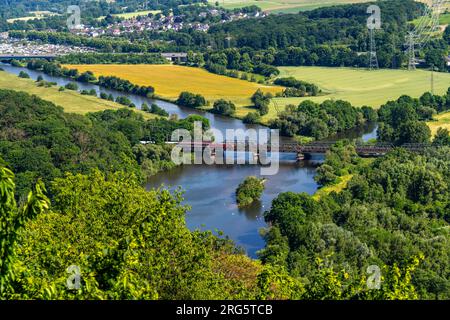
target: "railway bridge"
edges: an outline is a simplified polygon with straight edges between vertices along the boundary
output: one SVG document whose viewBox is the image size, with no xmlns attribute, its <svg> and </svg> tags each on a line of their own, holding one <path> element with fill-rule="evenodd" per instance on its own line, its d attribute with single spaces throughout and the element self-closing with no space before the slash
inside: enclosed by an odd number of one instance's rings
<svg viewBox="0 0 450 320">
<path fill-rule="evenodd" d="M 182 142 L 176 143 L 179 147 L 189 148 L 194 151 L 199 149 L 203 150 L 207 148 L 214 154 L 219 150 L 228 151 L 234 151 L 251 152 L 258 156 L 259 152 L 271 152 L 272 149 L 280 153 L 296 153 L 299 160 L 310 158 L 312 154 L 326 154 L 336 142 L 335 141 L 325 142 L 317 142 L 305 144 L 286 142 L 287 143 L 271 144 L 258 144 L 246 141 L 238 141 L 218 143 L 214 142 L 202 141 L 204 142 Z M 400 147 L 412 152 L 420 152 L 431 145 L 427 144 L 405 144 L 400 146 L 396 146 L 392 144 L 379 143 L 374 145 L 360 144 L 356 144 L 356 151 L 359 156 L 364 157 L 379 157 L 383 156 L 394 149 Z"/>
</svg>

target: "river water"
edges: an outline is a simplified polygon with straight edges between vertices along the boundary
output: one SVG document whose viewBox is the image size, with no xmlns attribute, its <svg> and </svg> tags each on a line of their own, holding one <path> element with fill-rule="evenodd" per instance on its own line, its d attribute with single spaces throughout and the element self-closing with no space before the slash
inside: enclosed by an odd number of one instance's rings
<svg viewBox="0 0 450 320">
<path fill-rule="evenodd" d="M 235 195 L 236 187 L 248 176 L 260 176 L 260 167 L 256 165 L 186 165 L 178 167 L 168 172 L 162 172 L 150 178 L 147 184 L 147 189 L 163 187 L 173 189 L 181 188 L 184 193 L 184 203 L 192 208 L 187 214 L 186 219 L 187 226 L 192 230 L 199 229 L 203 230 L 220 231 L 232 239 L 247 252 L 250 257 L 257 257 L 256 252 L 264 247 L 264 242 L 260 234 L 260 230 L 267 226 L 263 217 L 264 211 L 269 210 L 273 199 L 283 192 L 289 192 L 314 194 L 319 189 L 314 179 L 317 165 L 324 159 L 318 154 L 308 161 L 296 162 L 296 154 L 284 154 L 280 156 L 281 163 L 277 174 L 267 177 L 266 188 L 260 201 L 245 209 L 239 209 L 236 204 Z M 175 105 L 175 104 L 102 88 L 96 85 L 77 82 L 80 90 L 88 90 L 95 89 L 97 93 L 104 92 L 115 96 L 126 95 L 138 108 L 144 102 L 148 104 L 155 103 L 171 114 L 177 114 L 181 119 L 191 114 L 199 114 L 209 119 L 211 126 L 223 132 L 227 129 L 262 129 L 266 127 L 258 125 L 246 125 L 242 121 Z M 376 125 L 370 125 L 363 128 L 333 137 L 333 139 L 352 138 L 361 138 L 365 141 L 376 137 Z M 40 75 L 47 81 L 56 82 L 60 87 L 72 81 L 66 78 L 49 76 L 41 72 L 25 69 L 34 81 Z M 0 64 L 5 71 L 18 75 L 24 68 L 15 67 L 5 64 Z"/>
</svg>

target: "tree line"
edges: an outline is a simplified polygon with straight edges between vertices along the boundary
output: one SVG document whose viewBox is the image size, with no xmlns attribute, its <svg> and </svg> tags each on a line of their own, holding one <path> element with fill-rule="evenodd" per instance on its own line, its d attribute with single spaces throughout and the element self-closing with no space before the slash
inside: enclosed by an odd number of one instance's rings
<svg viewBox="0 0 450 320">
<path fill-rule="evenodd" d="M 338 282 L 340 287 L 339 294 L 342 299 L 359 299 L 367 293 L 354 291 L 353 284 L 369 272 L 369 266 L 376 266 L 382 275 L 381 291 L 390 273 L 382 265 L 405 265 L 418 258 L 415 270 L 408 275 L 410 281 L 398 293 L 404 299 L 447 299 L 450 295 L 450 284 L 446 271 L 449 266 L 448 256 L 450 249 L 448 240 L 450 185 L 448 172 L 450 147 L 433 148 L 419 155 L 400 149 L 375 160 L 363 160 L 356 155 L 355 146 L 348 142 L 339 142 L 327 155 L 325 166 L 332 169 L 324 169 L 319 180 L 323 182 L 333 180 L 339 174 L 352 175 L 344 190 L 323 195 L 318 200 L 304 193 L 300 194 L 289 192 L 281 194 L 273 201 L 271 209 L 264 214 L 270 227 L 265 234 L 266 247 L 258 254 L 264 263 L 284 268 L 289 274 L 300 279 L 307 279 L 317 284 L 314 277 L 318 263 L 342 272 L 341 277 L 328 277 L 330 283 Z M 372 298 L 381 299 L 379 290 L 371 290 Z M 397 272 L 398 277 L 407 277 L 405 272 Z M 334 290 L 326 290 L 332 299 Z"/>
</svg>

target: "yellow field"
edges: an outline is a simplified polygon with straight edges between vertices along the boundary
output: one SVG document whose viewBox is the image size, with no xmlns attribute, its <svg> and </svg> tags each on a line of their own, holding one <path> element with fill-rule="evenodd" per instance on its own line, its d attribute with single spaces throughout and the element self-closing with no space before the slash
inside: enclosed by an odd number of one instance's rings
<svg viewBox="0 0 450 320">
<path fill-rule="evenodd" d="M 139 16 L 147 16 L 151 13 L 155 15 L 162 12 L 161 10 L 148 10 L 144 11 L 138 11 L 134 12 L 117 14 L 113 14 L 113 16 L 118 17 L 125 19 L 130 19 L 135 18 Z M 100 17 L 96 20 L 102 20 L 106 17 L 104 16 Z"/>
<path fill-rule="evenodd" d="M 64 108 L 65 112 L 81 114 L 85 114 L 89 112 L 96 112 L 108 109 L 116 109 L 123 108 L 125 107 L 117 103 L 90 96 L 81 94 L 75 91 L 67 90 L 60 92 L 59 87 L 55 86 L 50 88 L 40 87 L 37 86 L 35 81 L 28 79 L 23 79 L 6 72 L 0 71 L 0 89 L 6 89 L 10 90 L 23 91 L 41 98 L 41 99 L 49 101 Z M 154 117 L 153 115 L 136 110 L 144 115 L 145 118 L 150 118 Z"/>
<path fill-rule="evenodd" d="M 66 68 L 77 69 L 81 72 L 87 71 L 91 71 L 97 76 L 116 76 L 120 78 L 128 80 L 134 84 L 145 86 L 153 86 L 158 97 L 170 100 L 176 100 L 181 92 L 186 91 L 203 95 L 212 104 L 215 100 L 222 99 L 232 100 L 239 108 L 237 112 L 238 116 L 247 114 L 249 109 L 241 107 L 251 105 L 250 98 L 254 92 L 259 88 L 266 92 L 276 93 L 282 91 L 282 87 L 260 85 L 259 84 L 210 73 L 203 69 L 173 65 L 65 65 Z"/>
<path fill-rule="evenodd" d="M 431 130 L 433 135 L 435 135 L 439 127 L 440 128 L 445 128 L 449 130 L 450 130 L 450 112 L 446 112 L 435 116 L 434 119 L 436 121 L 429 122 L 427 123 Z"/>
</svg>

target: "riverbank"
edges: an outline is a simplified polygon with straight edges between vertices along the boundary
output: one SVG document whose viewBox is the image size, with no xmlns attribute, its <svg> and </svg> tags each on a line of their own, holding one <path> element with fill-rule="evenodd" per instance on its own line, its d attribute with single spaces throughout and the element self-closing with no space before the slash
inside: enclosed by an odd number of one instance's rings
<svg viewBox="0 0 450 320">
<path fill-rule="evenodd" d="M 111 109 L 116 109 L 124 108 L 124 106 L 112 101 L 101 99 L 97 97 L 87 95 L 83 95 L 76 91 L 72 90 L 68 90 L 60 91 L 58 86 L 47 87 L 43 86 L 39 87 L 34 79 L 24 79 L 16 76 L 5 71 L 0 71 L 0 89 L 5 89 L 9 90 L 22 91 L 35 95 L 43 99 L 51 102 L 59 106 L 63 107 L 66 112 L 80 114 L 85 114 L 91 112 L 96 112 Z M 147 119 L 154 118 L 155 116 L 136 109 L 135 111 L 142 114 Z"/>
<path fill-rule="evenodd" d="M 450 131 L 450 112 L 446 112 L 435 115 L 433 118 L 433 121 L 427 122 L 428 127 L 429 126 L 432 133 L 434 135 L 436 134 L 438 129 L 442 128 L 446 129 Z"/>
<path fill-rule="evenodd" d="M 181 92 L 190 92 L 204 96 L 212 105 L 216 100 L 223 99 L 231 101 L 238 107 L 237 113 L 239 116 L 242 108 L 242 117 L 249 113 L 243 110 L 251 104 L 250 98 L 259 88 L 264 92 L 275 94 L 282 91 L 284 87 L 265 85 L 211 73 L 203 69 L 199 68 L 176 65 L 122 65 L 118 64 L 102 65 L 93 65 L 63 65 L 63 67 L 70 69 L 76 69 L 81 73 L 88 71 L 93 72 L 95 76 L 115 76 L 140 86 L 151 86 L 155 88 L 155 92 L 159 97 L 172 101 L 177 100 Z"/>
</svg>

